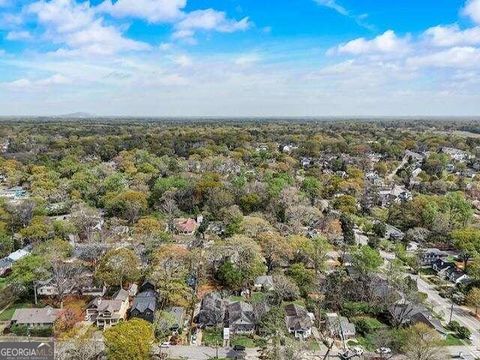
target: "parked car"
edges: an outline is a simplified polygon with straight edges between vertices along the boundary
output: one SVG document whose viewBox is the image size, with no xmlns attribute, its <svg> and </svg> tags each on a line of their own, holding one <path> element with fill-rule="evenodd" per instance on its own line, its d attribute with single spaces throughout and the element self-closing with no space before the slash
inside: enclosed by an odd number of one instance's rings
<svg viewBox="0 0 480 360">
<path fill-rule="evenodd" d="M 379 354 L 389 354 L 391 353 L 391 349 L 387 347 L 383 347 L 376 349 L 376 351 L 375 352 Z"/>
<path fill-rule="evenodd" d="M 241 345 L 234 345 L 233 348 L 233 350 L 238 351 L 245 351 L 246 347 L 245 349 L 245 346 Z"/>
<path fill-rule="evenodd" d="M 170 342 L 165 342 L 161 344 L 160 347 L 163 348 L 170 348 L 171 344 Z"/>
</svg>

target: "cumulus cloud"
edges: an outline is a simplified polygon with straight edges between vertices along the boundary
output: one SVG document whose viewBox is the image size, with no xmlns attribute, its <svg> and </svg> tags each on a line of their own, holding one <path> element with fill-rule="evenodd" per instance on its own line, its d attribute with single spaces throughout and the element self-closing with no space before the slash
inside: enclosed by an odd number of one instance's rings
<svg viewBox="0 0 480 360">
<path fill-rule="evenodd" d="M 214 31 L 228 33 L 247 30 L 251 25 L 248 17 L 245 17 L 239 21 L 227 18 L 225 12 L 217 11 L 213 9 L 206 9 L 204 10 L 199 10 L 193 11 L 185 15 L 183 19 L 174 26 L 176 30 L 173 36 L 178 39 L 181 38 L 188 38 L 193 36 L 197 30 L 210 31 Z"/>
<path fill-rule="evenodd" d="M 408 38 L 399 38 L 392 30 L 389 30 L 371 40 L 364 38 L 359 38 L 340 45 L 335 48 L 329 50 L 329 54 L 336 54 L 334 53 L 343 54 L 357 55 L 368 54 L 403 54 L 409 51 L 410 47 Z"/>
<path fill-rule="evenodd" d="M 33 37 L 32 36 L 28 31 L 12 31 L 8 32 L 5 38 L 8 40 L 12 41 L 25 40 L 29 40 Z"/>
<path fill-rule="evenodd" d="M 47 78 L 37 79 L 33 80 L 25 78 L 18 79 L 10 82 L 1 83 L 2 86 L 12 90 L 38 90 L 43 89 L 47 87 L 54 86 L 71 84 L 72 81 L 68 78 L 61 74 L 55 74 Z"/>
<path fill-rule="evenodd" d="M 57 43 L 65 44 L 67 48 L 59 49 L 58 54 L 90 55 L 95 54 L 108 55 L 123 51 L 140 50 L 148 50 L 150 46 L 144 43 L 125 38 L 117 27 L 109 25 L 105 25 L 103 18 L 97 16 L 94 10 L 88 2 L 78 3 L 74 0 L 54 0 L 47 2 L 42 0 L 34 2 L 27 7 L 26 12 L 37 17 L 38 23 L 46 28 L 45 37 L 50 40 Z"/>
<path fill-rule="evenodd" d="M 470 17 L 472 20 L 478 24 L 480 24 L 480 0 L 467 0 L 466 4 L 462 11 L 462 13 L 466 16 Z"/>
<path fill-rule="evenodd" d="M 114 3 L 110 0 L 106 0 L 97 7 L 97 11 L 109 13 L 112 16 L 120 18 L 128 17 L 144 19 L 151 23 L 166 22 L 174 21 L 182 16 L 182 9 L 186 6 L 187 0 L 119 0 Z"/>
<path fill-rule="evenodd" d="M 430 28 L 425 31 L 425 35 L 427 39 L 432 45 L 442 47 L 446 47 L 468 45 L 475 45 L 480 44 L 480 27 L 475 27 L 462 30 L 457 24 L 443 26 L 441 25 Z"/>
<path fill-rule="evenodd" d="M 412 57 L 407 59 L 406 64 L 415 67 L 441 67 L 446 68 L 450 67 L 457 68 L 461 68 L 480 67 L 480 49 L 473 47 L 455 47 L 424 55 Z"/>
</svg>

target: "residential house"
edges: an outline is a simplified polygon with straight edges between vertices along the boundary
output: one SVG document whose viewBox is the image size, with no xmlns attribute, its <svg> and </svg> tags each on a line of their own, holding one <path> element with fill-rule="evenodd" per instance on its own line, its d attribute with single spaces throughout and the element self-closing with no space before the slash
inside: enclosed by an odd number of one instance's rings
<svg viewBox="0 0 480 360">
<path fill-rule="evenodd" d="M 406 202 L 412 199 L 412 195 L 410 191 L 409 191 L 403 186 L 396 185 L 391 188 L 382 190 L 379 193 L 379 204 L 383 207 L 389 206 L 394 203 Z"/>
<path fill-rule="evenodd" d="M 256 321 L 253 307 L 249 304 L 242 301 L 232 303 L 227 306 L 226 311 L 225 322 L 228 326 L 232 334 L 251 334 L 255 332 Z"/>
<path fill-rule="evenodd" d="M 254 284 L 254 289 L 258 291 L 272 291 L 274 288 L 273 276 L 265 275 L 264 276 L 260 276 L 255 279 Z"/>
<path fill-rule="evenodd" d="M 121 321 L 126 319 L 126 317 L 129 305 L 129 301 L 128 292 L 122 289 L 115 293 L 112 299 L 104 299 L 101 297 L 97 297 L 90 302 L 87 306 L 86 313 L 86 320 L 96 322 L 97 326 L 101 328 L 106 328 L 117 324 Z"/>
<path fill-rule="evenodd" d="M 470 280 L 469 276 L 463 271 L 455 267 L 451 267 L 445 271 L 445 275 L 446 279 L 447 279 L 455 284 L 459 284 L 467 282 Z"/>
<path fill-rule="evenodd" d="M 436 248 L 427 248 L 421 255 L 421 261 L 423 265 L 431 265 L 435 262 L 440 259 L 446 258 L 448 255 L 447 253 Z"/>
<path fill-rule="evenodd" d="M 355 337 L 356 333 L 355 325 L 352 323 L 350 323 L 346 317 L 340 316 L 336 313 L 326 313 L 326 323 L 327 329 L 329 333 L 332 338 L 338 338 L 342 340 L 351 339 L 349 338 Z"/>
<path fill-rule="evenodd" d="M 464 161 L 468 159 L 469 158 L 469 154 L 466 152 L 462 150 L 454 148 L 448 147 L 442 147 L 441 150 L 441 152 L 446 154 L 450 156 L 453 160 L 458 161 Z"/>
<path fill-rule="evenodd" d="M 403 239 L 405 235 L 401 230 L 389 224 L 386 224 L 386 228 L 385 237 L 386 238 L 393 241 L 399 241 Z"/>
<path fill-rule="evenodd" d="M 179 333 L 183 328 L 185 324 L 185 308 L 181 307 L 171 307 L 171 308 L 167 310 L 173 317 L 175 320 L 174 324 L 171 326 L 170 330 L 176 333 Z"/>
<path fill-rule="evenodd" d="M 174 227 L 174 231 L 179 234 L 186 235 L 194 235 L 199 226 L 198 222 L 194 219 L 190 218 L 176 218 L 178 219 L 174 219 L 173 225 Z"/>
<path fill-rule="evenodd" d="M 290 334 L 292 334 L 298 339 L 305 339 L 311 336 L 314 317 L 312 313 L 308 313 L 306 309 L 296 304 L 288 304 L 285 308 L 285 320 L 287 328 Z"/>
<path fill-rule="evenodd" d="M 10 273 L 13 262 L 10 258 L 7 257 L 5 258 L 0 259 L 0 276 L 3 277 L 9 274 Z"/>
<path fill-rule="evenodd" d="M 61 314 L 61 309 L 56 309 L 48 306 L 44 308 L 26 308 L 16 309 L 13 315 L 11 320 L 11 324 L 26 325 L 30 327 L 53 326 L 54 323 Z"/>
<path fill-rule="evenodd" d="M 447 270 L 451 268 L 455 268 L 456 266 L 454 263 L 445 261 L 443 259 L 439 259 L 432 263 L 432 268 L 439 276 L 444 277 Z"/>
<path fill-rule="evenodd" d="M 4 189 L 0 190 L 0 197 L 3 197 L 13 201 L 20 200 L 26 198 L 28 194 L 26 190 L 21 187 L 11 187 L 13 188 Z"/>
<path fill-rule="evenodd" d="M 141 318 L 145 320 L 153 323 L 156 309 L 157 299 L 157 295 L 156 291 L 150 288 L 144 288 L 144 290 L 137 294 L 134 299 L 132 305 L 130 312 L 130 317 L 134 317 Z"/>
<path fill-rule="evenodd" d="M 13 264 L 14 263 L 22 258 L 26 256 L 30 253 L 30 246 L 28 246 L 21 249 L 15 251 L 9 254 L 7 257 L 0 259 L 0 276 L 4 276 L 8 274 L 10 271 Z"/>
<path fill-rule="evenodd" d="M 225 304 L 223 300 L 218 293 L 213 292 L 208 294 L 202 299 L 201 306 L 200 310 L 195 319 L 195 321 L 199 326 L 203 328 L 216 326 L 224 322 L 225 308 Z"/>
<path fill-rule="evenodd" d="M 56 284 L 55 285 L 54 280 L 55 279 L 51 278 L 46 280 L 41 281 L 37 281 L 35 284 L 35 290 L 38 296 L 53 296 L 58 295 L 58 288 Z M 66 294 L 70 293 L 73 289 L 75 285 L 73 282 L 68 282 L 70 283 L 66 284 L 64 294 Z"/>
<path fill-rule="evenodd" d="M 441 336 L 445 338 L 448 332 L 443 326 L 439 320 L 433 316 L 429 310 L 424 307 L 420 305 L 414 305 L 407 303 L 397 303 L 390 307 L 389 310 L 390 315 L 394 322 L 398 324 L 407 326 L 414 325 L 418 323 L 422 323 L 437 331 Z"/>
</svg>

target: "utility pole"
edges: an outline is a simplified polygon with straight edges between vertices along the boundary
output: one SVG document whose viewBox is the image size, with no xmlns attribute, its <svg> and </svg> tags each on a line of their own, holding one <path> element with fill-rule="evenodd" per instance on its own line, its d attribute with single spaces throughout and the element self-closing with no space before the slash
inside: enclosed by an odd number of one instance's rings
<svg viewBox="0 0 480 360">
<path fill-rule="evenodd" d="M 35 281 L 34 282 L 34 300 L 36 306 L 37 304 L 37 285 Z"/>
<path fill-rule="evenodd" d="M 452 320 L 452 318 L 454 306 L 453 298 L 452 300 L 450 312 L 449 322 L 453 321 Z"/>
</svg>

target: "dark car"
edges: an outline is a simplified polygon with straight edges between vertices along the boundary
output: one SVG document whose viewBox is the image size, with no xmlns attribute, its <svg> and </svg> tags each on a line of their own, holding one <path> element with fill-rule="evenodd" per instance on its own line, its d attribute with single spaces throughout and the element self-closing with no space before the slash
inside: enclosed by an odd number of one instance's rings
<svg viewBox="0 0 480 360">
<path fill-rule="evenodd" d="M 236 351 L 245 351 L 246 347 L 245 349 L 245 346 L 241 345 L 234 345 L 233 349 Z"/>
</svg>

